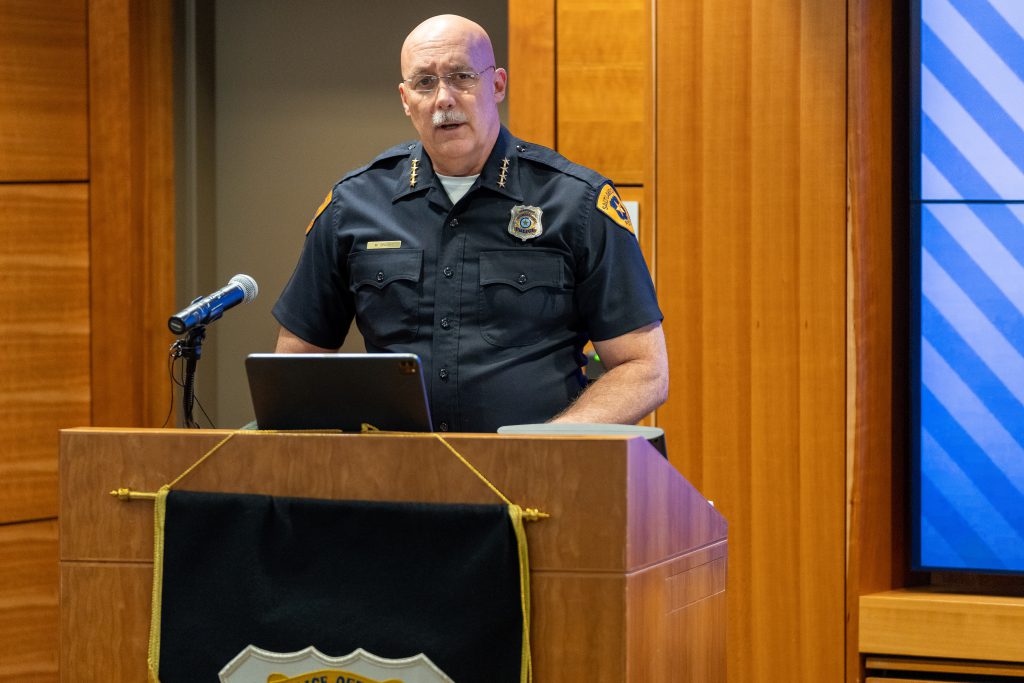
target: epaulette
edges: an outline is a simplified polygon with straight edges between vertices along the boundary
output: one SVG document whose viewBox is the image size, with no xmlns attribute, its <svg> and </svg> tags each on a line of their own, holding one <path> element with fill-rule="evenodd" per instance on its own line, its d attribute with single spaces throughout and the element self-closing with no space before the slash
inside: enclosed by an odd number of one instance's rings
<svg viewBox="0 0 1024 683">
<path fill-rule="evenodd" d="M 337 181 L 340 183 L 359 175 L 382 164 L 389 159 L 407 156 L 419 144 L 415 141 L 408 141 L 396 145 L 384 151 L 368 163 L 347 173 Z"/>
<path fill-rule="evenodd" d="M 538 163 L 579 179 L 596 189 L 609 182 L 609 179 L 593 170 L 575 163 L 569 160 L 559 153 L 549 148 L 533 143 L 525 143 L 520 144 L 519 158 Z"/>
</svg>

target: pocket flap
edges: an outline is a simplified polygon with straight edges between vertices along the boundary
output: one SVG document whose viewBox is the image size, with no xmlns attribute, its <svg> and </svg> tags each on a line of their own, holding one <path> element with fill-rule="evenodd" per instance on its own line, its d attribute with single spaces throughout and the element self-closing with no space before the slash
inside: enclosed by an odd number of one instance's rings
<svg viewBox="0 0 1024 683">
<path fill-rule="evenodd" d="M 356 252 L 350 255 L 348 261 L 351 285 L 355 288 L 365 285 L 372 285 L 379 289 L 396 280 L 406 280 L 418 282 L 421 274 L 423 250 L 395 250 L 380 250 Z"/>
<path fill-rule="evenodd" d="M 514 250 L 482 252 L 479 258 L 480 280 L 481 286 L 493 284 L 506 284 L 523 291 L 540 286 L 562 288 L 564 281 L 563 257 L 559 253 L 551 252 Z"/>
</svg>

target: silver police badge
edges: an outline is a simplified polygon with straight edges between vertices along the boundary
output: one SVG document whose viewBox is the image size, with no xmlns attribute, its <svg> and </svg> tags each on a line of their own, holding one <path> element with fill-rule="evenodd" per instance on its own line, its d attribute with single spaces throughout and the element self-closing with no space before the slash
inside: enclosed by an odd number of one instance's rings
<svg viewBox="0 0 1024 683">
<path fill-rule="evenodd" d="M 541 219 L 543 211 L 538 207 L 521 205 L 517 205 L 511 209 L 511 219 L 508 228 L 509 234 L 524 241 L 538 237 L 543 231 Z"/>
<path fill-rule="evenodd" d="M 297 652 L 279 654 L 249 645 L 219 672 L 220 683 L 454 683 L 451 679 L 446 675 L 423 654 L 401 659 L 384 659 L 359 648 L 344 657 L 328 657 L 311 646 Z"/>
</svg>

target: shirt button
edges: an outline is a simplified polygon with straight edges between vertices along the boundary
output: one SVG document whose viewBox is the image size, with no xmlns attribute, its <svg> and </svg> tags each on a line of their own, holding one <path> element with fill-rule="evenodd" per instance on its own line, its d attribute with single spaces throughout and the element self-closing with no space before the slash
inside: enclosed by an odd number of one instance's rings
<svg viewBox="0 0 1024 683">
<path fill-rule="evenodd" d="M 460 224 L 457 218 L 454 218 L 450 220 L 449 225 L 451 227 L 456 227 Z"/>
<path fill-rule="evenodd" d="M 527 276 L 524 274 L 520 274 L 517 278 L 517 282 L 522 285 L 522 284 L 526 284 L 527 280 Z"/>
<path fill-rule="evenodd" d="M 383 271 L 379 271 L 376 275 L 376 281 L 379 282 L 383 282 L 385 278 L 385 275 Z"/>
<path fill-rule="evenodd" d="M 439 426 L 440 431 L 445 432 L 449 431 L 449 426 L 447 422 L 441 422 Z"/>
<path fill-rule="evenodd" d="M 519 144 L 516 148 L 518 152 L 522 153 L 526 151 L 526 149 L 525 145 Z"/>
<path fill-rule="evenodd" d="M 442 368 L 439 372 L 439 376 L 442 381 L 447 381 L 448 377 L 449 377 L 449 373 L 447 369 Z"/>
<path fill-rule="evenodd" d="M 454 275 L 454 271 L 452 267 L 448 266 L 445 266 L 442 271 L 444 275 L 446 278 L 450 278 Z"/>
<path fill-rule="evenodd" d="M 451 325 L 449 320 L 446 316 L 440 320 L 440 327 L 443 329 L 449 329 Z"/>
</svg>

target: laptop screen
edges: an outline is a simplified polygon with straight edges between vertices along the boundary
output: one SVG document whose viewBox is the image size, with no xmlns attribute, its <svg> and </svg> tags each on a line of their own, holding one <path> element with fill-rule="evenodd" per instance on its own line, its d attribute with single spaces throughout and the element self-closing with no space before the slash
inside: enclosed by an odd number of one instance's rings
<svg viewBox="0 0 1024 683">
<path fill-rule="evenodd" d="M 250 354 L 245 361 L 254 412 L 259 429 L 331 429 L 359 432 L 365 424 L 383 431 L 433 432 L 420 359 L 414 354 Z"/>
</svg>

